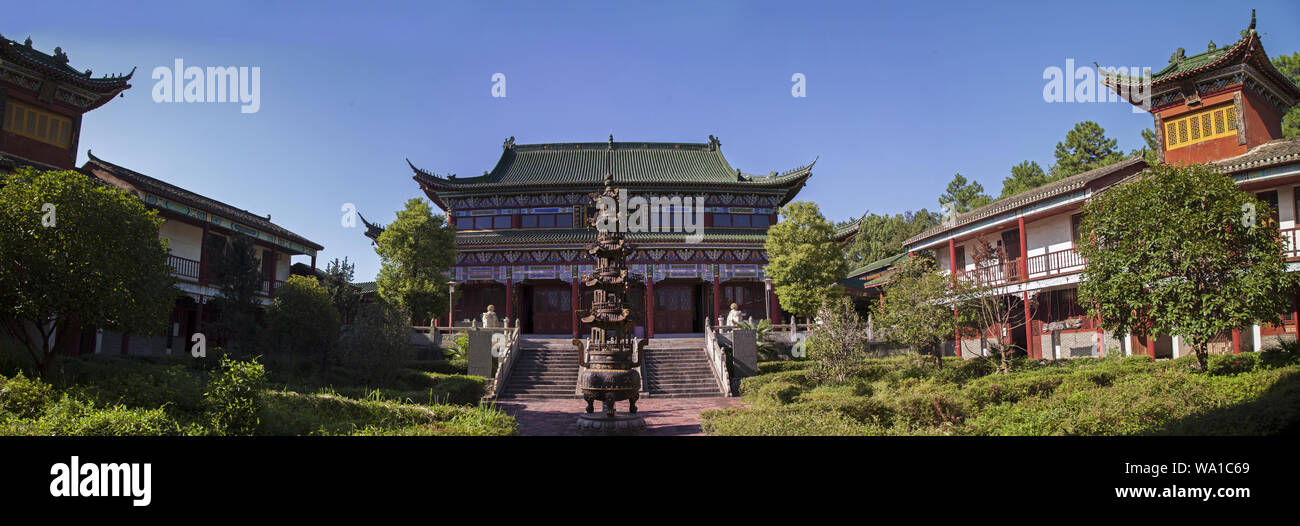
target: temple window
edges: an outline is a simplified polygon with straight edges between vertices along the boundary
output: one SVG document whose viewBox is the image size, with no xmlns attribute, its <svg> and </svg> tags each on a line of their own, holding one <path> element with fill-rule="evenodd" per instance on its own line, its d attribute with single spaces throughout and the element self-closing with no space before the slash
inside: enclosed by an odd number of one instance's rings
<svg viewBox="0 0 1300 526">
<path fill-rule="evenodd" d="M 71 144 L 72 128 L 72 120 L 68 118 L 44 111 L 28 105 L 8 100 L 5 105 L 4 130 L 25 137 L 64 148 L 69 148 Z"/>
<path fill-rule="evenodd" d="M 1171 150 L 1223 137 L 1237 135 L 1236 110 L 1232 102 L 1219 106 L 1205 109 L 1169 119 L 1164 122 L 1165 132 L 1166 150 Z"/>
</svg>

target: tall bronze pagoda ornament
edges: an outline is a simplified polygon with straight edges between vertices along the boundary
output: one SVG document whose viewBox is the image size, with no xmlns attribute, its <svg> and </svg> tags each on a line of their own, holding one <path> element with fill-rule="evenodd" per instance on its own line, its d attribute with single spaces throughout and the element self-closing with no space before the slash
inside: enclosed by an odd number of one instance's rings
<svg viewBox="0 0 1300 526">
<path fill-rule="evenodd" d="M 583 434 L 610 435 L 636 434 L 645 428 L 644 420 L 636 414 L 636 403 L 641 386 L 641 377 L 636 368 L 640 367 L 645 340 L 633 340 L 631 310 L 627 300 L 630 284 L 635 279 L 628 271 L 626 261 L 633 248 L 624 239 L 624 227 L 616 210 L 619 196 L 613 186 L 612 174 L 607 171 L 604 181 L 604 191 L 590 195 L 596 203 L 596 212 L 587 222 L 598 231 L 596 242 L 588 246 L 587 251 L 596 261 L 593 273 L 582 276 L 582 283 L 593 290 L 592 305 L 581 321 L 591 325 L 590 338 L 585 342 L 581 339 L 574 339 L 582 369 L 579 381 L 587 412 L 578 418 L 579 432 Z M 628 414 L 616 415 L 615 403 L 624 400 L 629 402 Z M 598 400 L 602 402 L 603 413 L 593 414 L 593 403 Z"/>
</svg>

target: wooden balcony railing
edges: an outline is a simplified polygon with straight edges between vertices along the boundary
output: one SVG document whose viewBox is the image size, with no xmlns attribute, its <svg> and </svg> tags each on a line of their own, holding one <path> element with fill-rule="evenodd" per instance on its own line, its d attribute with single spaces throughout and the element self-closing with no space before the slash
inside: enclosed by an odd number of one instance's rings
<svg viewBox="0 0 1300 526">
<path fill-rule="evenodd" d="M 1034 256 L 1006 261 L 969 270 L 957 271 L 958 278 L 974 280 L 984 286 L 996 286 L 1079 272 L 1083 270 L 1086 260 L 1073 248 L 1066 249 Z"/>
<path fill-rule="evenodd" d="M 168 265 L 172 267 L 175 276 L 189 280 L 198 281 L 200 273 L 200 262 L 178 256 L 168 255 L 167 260 Z"/>
<path fill-rule="evenodd" d="M 1031 257 L 1027 260 L 1028 267 L 1028 277 L 1032 279 L 1072 273 L 1082 271 L 1086 261 L 1074 247 Z"/>
<path fill-rule="evenodd" d="M 1300 260 L 1300 244 L 1296 243 L 1300 240 L 1300 233 L 1298 233 L 1299 228 L 1293 227 L 1294 228 L 1281 229 L 1280 232 L 1283 243 L 1283 253 L 1288 260 Z"/>
<path fill-rule="evenodd" d="M 1022 277 L 1020 266 L 1022 260 L 1016 259 L 999 262 L 991 265 L 983 266 L 968 270 L 958 270 L 957 275 L 958 279 L 967 280 L 973 280 L 985 286 L 994 286 L 1021 281 Z"/>
</svg>

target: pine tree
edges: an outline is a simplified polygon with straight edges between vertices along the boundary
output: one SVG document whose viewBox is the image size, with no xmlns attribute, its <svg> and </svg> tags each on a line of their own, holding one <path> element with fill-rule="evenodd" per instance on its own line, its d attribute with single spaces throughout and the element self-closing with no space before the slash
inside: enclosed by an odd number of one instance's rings
<svg viewBox="0 0 1300 526">
<path fill-rule="evenodd" d="M 1106 136 L 1104 128 L 1092 121 L 1084 121 L 1077 124 L 1068 132 L 1064 141 L 1057 143 L 1055 151 L 1056 164 L 1050 169 L 1053 178 L 1060 179 L 1120 161 L 1124 156 L 1122 152 L 1116 149 L 1117 140 Z"/>
</svg>

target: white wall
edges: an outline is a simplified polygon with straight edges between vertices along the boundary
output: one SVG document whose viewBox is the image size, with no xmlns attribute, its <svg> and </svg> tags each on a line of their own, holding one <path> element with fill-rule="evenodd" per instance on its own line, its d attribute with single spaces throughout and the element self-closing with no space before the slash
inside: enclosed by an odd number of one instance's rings
<svg viewBox="0 0 1300 526">
<path fill-rule="evenodd" d="M 1062 213 L 1031 222 L 1026 222 L 1027 253 L 1030 257 L 1066 249 L 1073 247 L 1071 221 L 1072 213 Z"/>
<path fill-rule="evenodd" d="M 159 229 L 160 236 L 169 240 L 169 248 L 172 255 L 197 261 L 200 259 L 202 228 L 174 220 L 164 220 Z"/>
</svg>

